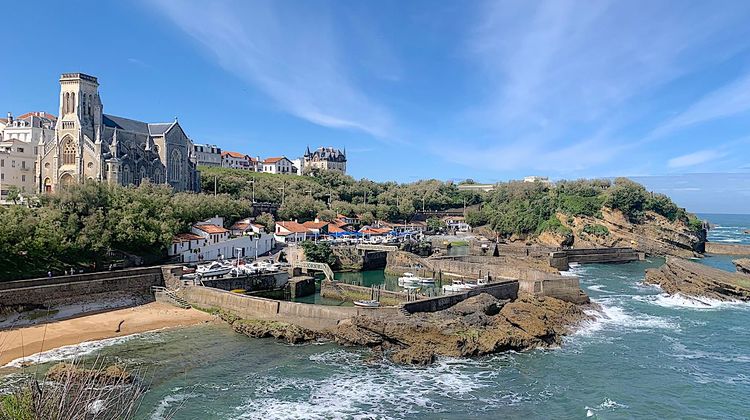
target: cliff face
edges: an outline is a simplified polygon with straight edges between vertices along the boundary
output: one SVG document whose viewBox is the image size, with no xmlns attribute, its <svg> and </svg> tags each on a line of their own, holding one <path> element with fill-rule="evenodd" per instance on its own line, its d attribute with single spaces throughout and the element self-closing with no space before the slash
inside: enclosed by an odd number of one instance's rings
<svg viewBox="0 0 750 420">
<path fill-rule="evenodd" d="M 736 268 L 737 272 L 744 274 L 750 275 L 750 258 L 745 258 L 741 259 L 735 260 L 733 262 Z"/>
<path fill-rule="evenodd" d="M 704 252 L 706 239 L 706 231 L 692 232 L 683 222 L 672 222 L 664 217 L 652 212 L 647 212 L 643 224 L 632 224 L 620 211 L 602 208 L 602 218 L 586 217 L 570 217 L 558 213 L 558 218 L 562 223 L 573 231 L 573 248 L 619 247 L 632 247 L 651 255 L 670 255 L 688 257 Z M 546 234 L 540 235 L 539 240 L 546 245 L 560 246 L 565 238 L 559 235 Z M 597 227 L 601 232 L 591 233 L 591 227 Z M 588 224 L 589 232 L 585 230 Z M 606 231 L 600 227 L 605 227 Z"/>
<path fill-rule="evenodd" d="M 739 273 L 732 273 L 680 258 L 668 257 L 666 262 L 662 267 L 646 270 L 646 282 L 659 285 L 665 292 L 671 295 L 678 293 L 693 297 L 706 297 L 723 301 L 732 300 L 750 301 L 750 276 Z"/>
</svg>

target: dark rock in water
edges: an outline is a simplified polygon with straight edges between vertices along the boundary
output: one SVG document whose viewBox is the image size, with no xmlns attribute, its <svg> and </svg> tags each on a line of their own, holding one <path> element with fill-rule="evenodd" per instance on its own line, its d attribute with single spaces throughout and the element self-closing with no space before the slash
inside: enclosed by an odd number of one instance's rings
<svg viewBox="0 0 750 420">
<path fill-rule="evenodd" d="M 658 268 L 646 270 L 646 282 L 659 285 L 665 292 L 671 295 L 678 293 L 693 297 L 706 297 L 723 301 L 732 300 L 750 301 L 750 276 L 738 273 L 734 273 L 710 267 L 702 264 L 676 257 L 668 257 L 665 264 Z"/>
<path fill-rule="evenodd" d="M 742 259 L 734 260 L 733 262 L 736 268 L 737 272 L 750 275 L 750 258 L 744 258 Z"/>
<path fill-rule="evenodd" d="M 375 312 L 365 315 L 360 315 L 341 322 L 330 332 L 336 342 L 346 345 L 366 346 L 382 352 L 396 363 L 429 364 L 438 356 L 466 357 L 483 355 L 502 351 L 513 350 L 519 351 L 559 344 L 563 335 L 569 333 L 574 325 L 589 318 L 580 306 L 549 297 L 540 298 L 524 294 L 514 301 L 499 300 L 488 294 L 481 294 L 470 298 L 446 310 L 432 313 L 406 314 L 387 314 Z"/>
<path fill-rule="evenodd" d="M 317 333 L 311 330 L 295 325 L 282 322 L 257 320 L 238 320 L 231 325 L 235 331 L 254 338 L 264 338 L 271 337 L 286 341 L 291 344 L 298 344 L 314 340 L 318 337 Z"/>
<path fill-rule="evenodd" d="M 746 230 L 744 230 L 743 233 L 748 234 L 750 234 L 750 229 Z"/>
<path fill-rule="evenodd" d="M 93 385 L 104 385 L 127 384 L 133 383 L 135 377 L 121 366 L 116 364 L 101 368 L 95 369 L 86 369 L 70 363 L 58 363 L 50 368 L 46 374 L 46 378 L 57 382 L 66 383 L 85 383 Z"/>
</svg>

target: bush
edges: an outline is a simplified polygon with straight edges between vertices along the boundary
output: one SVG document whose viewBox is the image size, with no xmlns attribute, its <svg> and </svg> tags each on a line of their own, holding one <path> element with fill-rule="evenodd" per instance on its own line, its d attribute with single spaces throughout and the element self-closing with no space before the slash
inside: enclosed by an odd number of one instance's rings
<svg viewBox="0 0 750 420">
<path fill-rule="evenodd" d="M 607 237 L 610 233 L 607 227 L 599 224 L 586 224 L 583 229 L 583 233 L 584 232 L 590 235 L 601 237 Z"/>
<path fill-rule="evenodd" d="M 552 216 L 547 220 L 542 223 L 537 230 L 537 233 L 549 232 L 561 235 L 567 235 L 572 233 L 571 229 L 566 226 L 564 226 L 556 216 Z"/>
<path fill-rule="evenodd" d="M 605 203 L 609 207 L 616 210 L 620 210 L 632 223 L 641 223 L 644 218 L 644 208 L 650 196 L 643 186 L 626 178 L 617 178 L 612 188 L 609 189 Z"/>
<path fill-rule="evenodd" d="M 301 245 L 305 253 L 305 257 L 307 261 L 325 263 L 332 267 L 336 265 L 337 260 L 330 245 L 327 243 L 317 243 L 310 241 L 303 241 Z"/>
</svg>

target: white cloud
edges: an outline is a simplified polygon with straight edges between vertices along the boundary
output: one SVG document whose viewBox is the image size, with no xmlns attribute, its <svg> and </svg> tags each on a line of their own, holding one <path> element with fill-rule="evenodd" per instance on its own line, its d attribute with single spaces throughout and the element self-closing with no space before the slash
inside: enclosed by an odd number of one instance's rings
<svg viewBox="0 0 750 420">
<path fill-rule="evenodd" d="M 671 168 L 681 168 L 693 166 L 712 161 L 725 156 L 725 153 L 714 150 L 703 150 L 669 159 L 667 164 Z"/>
<path fill-rule="evenodd" d="M 337 36 L 333 24 L 319 6 L 298 4 L 293 8 L 281 2 L 266 1 L 254 2 L 228 1 L 217 2 L 158 0 L 157 9 L 209 51 L 222 67 L 256 86 L 273 100 L 284 111 L 319 125 L 330 127 L 359 130 L 381 138 L 387 137 L 393 129 L 392 119 L 388 111 L 365 94 L 352 79 L 336 40 Z"/>
</svg>

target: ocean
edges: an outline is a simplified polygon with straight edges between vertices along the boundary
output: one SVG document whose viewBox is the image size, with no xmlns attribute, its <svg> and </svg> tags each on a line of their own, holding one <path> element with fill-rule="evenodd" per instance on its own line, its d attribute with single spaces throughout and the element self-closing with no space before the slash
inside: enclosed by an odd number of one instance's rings
<svg viewBox="0 0 750 420">
<path fill-rule="evenodd" d="M 229 327 L 204 325 L 183 329 L 149 333 L 117 340 L 105 346 L 93 344 L 57 352 L 51 360 L 82 353 L 81 348 L 93 347 L 83 358 L 102 357 L 146 369 L 151 385 L 138 416 L 144 419 L 161 419 L 177 408 L 174 419 L 369 418 L 463 419 L 476 417 L 493 418 L 749 418 L 747 400 L 750 390 L 750 304 L 713 302 L 701 303 L 678 297 L 667 297 L 656 287 L 642 283 L 645 269 L 659 266 L 664 260 L 657 259 L 620 265 L 587 265 L 574 268 L 583 288 L 603 309 L 603 314 L 570 337 L 558 348 L 469 359 L 444 358 L 429 367 L 398 366 L 387 362 L 367 363 L 367 350 L 343 348 L 330 343 L 294 346 L 267 339 L 251 339 L 233 332 Z M 740 232 L 750 227 L 750 216 L 701 215 L 719 226 L 710 232 L 710 240 L 747 240 Z M 712 256 L 701 260 L 706 264 L 732 270 L 731 258 Z"/>
</svg>

